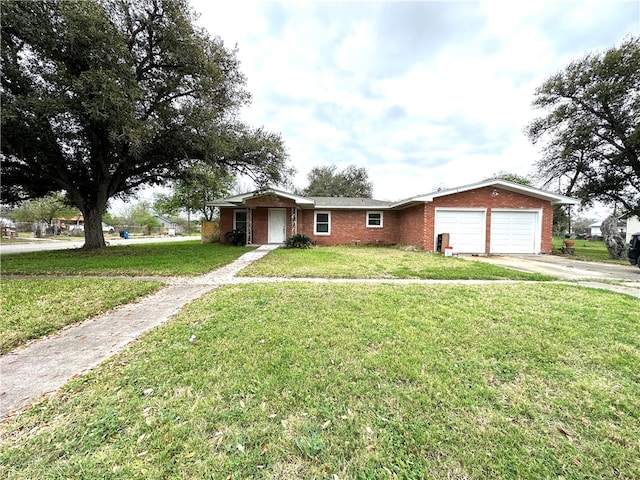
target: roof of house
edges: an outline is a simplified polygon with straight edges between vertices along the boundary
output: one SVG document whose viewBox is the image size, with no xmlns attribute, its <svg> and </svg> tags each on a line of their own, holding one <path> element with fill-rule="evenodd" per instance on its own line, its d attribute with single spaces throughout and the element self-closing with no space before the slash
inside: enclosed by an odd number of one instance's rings
<svg viewBox="0 0 640 480">
<path fill-rule="evenodd" d="M 161 215 L 156 214 L 156 215 L 153 216 L 160 222 L 168 224 L 175 223 L 171 218 Z"/>
<path fill-rule="evenodd" d="M 267 189 L 261 189 L 220 199 L 216 199 L 207 203 L 208 206 L 227 207 L 236 207 L 245 204 L 247 200 L 268 195 L 275 195 L 295 201 L 299 205 L 303 206 L 306 205 L 312 207 L 314 202 L 310 198 L 297 195 L 281 190 L 273 188 L 269 188 Z"/>
<path fill-rule="evenodd" d="M 624 217 L 622 217 L 617 219 L 617 226 L 626 226 L 626 220 L 621 219 Z M 601 227 L 601 226 L 604 221 L 605 220 L 602 220 L 598 221 L 589 225 L 589 227 Z"/>
<path fill-rule="evenodd" d="M 385 201 L 367 198 L 339 197 L 305 197 L 281 190 L 272 188 L 253 191 L 207 202 L 209 206 L 226 207 L 238 207 L 246 204 L 247 200 L 268 195 L 275 195 L 293 200 L 302 208 L 362 209 L 384 209 L 403 208 L 420 203 L 431 202 L 436 198 L 485 187 L 495 187 L 548 201 L 553 205 L 576 205 L 581 202 L 577 199 L 528 186 L 499 179 L 493 179 L 449 189 L 442 189 L 426 194 L 416 196 L 395 202 Z"/>
<path fill-rule="evenodd" d="M 308 197 L 314 201 L 315 208 L 322 208 L 349 209 L 353 208 L 362 209 L 364 208 L 369 209 L 375 208 L 376 209 L 387 209 L 391 207 L 392 202 L 373 199 L 369 198 L 341 197 Z"/>
<path fill-rule="evenodd" d="M 506 190 L 527 195 L 544 200 L 549 201 L 554 205 L 576 205 L 580 203 L 580 200 L 563 195 L 550 192 L 529 186 L 515 183 L 499 179 L 491 179 L 480 182 L 447 189 L 442 189 L 429 193 L 408 198 L 392 204 L 392 207 L 399 207 L 417 203 L 431 202 L 436 198 L 472 190 L 485 187 L 499 187 Z"/>
</svg>

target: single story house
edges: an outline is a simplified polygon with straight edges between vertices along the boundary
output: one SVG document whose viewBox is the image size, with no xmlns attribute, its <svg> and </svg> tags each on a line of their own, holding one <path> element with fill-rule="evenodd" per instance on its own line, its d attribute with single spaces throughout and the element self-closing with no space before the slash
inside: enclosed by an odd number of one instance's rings
<svg viewBox="0 0 640 480">
<path fill-rule="evenodd" d="M 160 226 L 160 230 L 161 234 L 170 236 L 177 235 L 182 235 L 182 228 L 175 222 L 171 219 L 167 217 L 159 215 L 154 215 L 154 217 Z"/>
<path fill-rule="evenodd" d="M 601 239 L 603 236 L 601 228 L 603 221 L 599 221 L 590 225 L 590 236 L 593 238 L 597 238 Z M 627 224 L 624 220 L 618 219 L 617 223 L 618 231 L 622 236 L 626 236 L 628 229 Z"/>
<path fill-rule="evenodd" d="M 630 243 L 632 235 L 636 233 L 640 232 L 640 216 L 630 215 L 626 217 L 626 243 Z"/>
<path fill-rule="evenodd" d="M 287 237 L 297 233 L 303 233 L 314 239 L 318 245 L 354 244 L 359 245 L 384 245 L 401 244 L 421 247 L 428 251 L 441 251 L 438 241 L 444 238 L 439 234 L 449 234 L 449 244 L 455 253 L 478 254 L 528 254 L 551 253 L 552 246 L 553 207 L 557 205 L 577 205 L 579 201 L 569 197 L 502 180 L 494 179 L 450 189 L 444 189 L 394 202 L 363 198 L 306 197 L 275 189 L 265 189 L 219 199 L 209 203 L 220 208 L 220 230 L 223 242 L 225 233 L 232 230 L 245 231 L 247 244 L 283 243 Z"/>
</svg>

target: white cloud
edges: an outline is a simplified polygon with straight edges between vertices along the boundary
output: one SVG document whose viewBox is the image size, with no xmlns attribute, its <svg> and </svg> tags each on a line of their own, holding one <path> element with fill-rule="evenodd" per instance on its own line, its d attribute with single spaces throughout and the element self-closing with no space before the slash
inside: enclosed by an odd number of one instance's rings
<svg viewBox="0 0 640 480">
<path fill-rule="evenodd" d="M 228 46 L 238 45 L 242 71 L 246 74 L 254 101 L 242 114 L 246 121 L 283 134 L 293 164 L 299 172 L 295 179 L 298 186 L 305 187 L 307 174 L 313 166 L 335 164 L 342 168 L 352 163 L 368 169 L 376 198 L 397 199 L 427 192 L 436 187 L 449 187 L 481 180 L 494 173 L 506 171 L 523 175 L 529 173 L 539 153 L 523 135 L 524 127 L 538 115 L 531 107 L 534 91 L 544 79 L 591 50 L 609 48 L 640 29 L 640 3 L 636 1 L 520 2 L 487 0 L 479 2 L 364 2 L 344 1 L 296 3 L 271 1 L 213 2 L 209 0 L 191 0 L 194 9 L 202 13 L 200 23 L 214 35 L 220 35 Z"/>
</svg>

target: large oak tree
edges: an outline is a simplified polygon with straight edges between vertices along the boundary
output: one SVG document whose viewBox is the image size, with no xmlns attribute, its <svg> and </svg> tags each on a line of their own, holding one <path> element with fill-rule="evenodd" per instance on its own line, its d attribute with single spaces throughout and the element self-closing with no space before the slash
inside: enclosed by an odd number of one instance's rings
<svg viewBox="0 0 640 480">
<path fill-rule="evenodd" d="M 216 213 L 216 207 L 210 206 L 208 202 L 229 195 L 236 182 L 234 177 L 214 167 L 207 165 L 198 165 L 191 169 L 185 177 L 173 183 L 171 192 L 167 194 L 156 194 L 154 201 L 154 209 L 164 215 L 174 215 L 185 210 L 188 214 L 200 214 L 201 220 L 212 221 Z"/>
<path fill-rule="evenodd" d="M 600 53 L 593 53 L 571 63 L 562 71 L 552 76 L 535 92 L 534 106 L 546 111 L 546 115 L 537 119 L 528 126 L 528 134 L 534 143 L 539 141 L 544 145 L 542 159 L 536 163 L 542 179 L 548 184 L 552 182 L 560 184 L 564 194 L 575 196 L 582 199 L 584 205 L 589 205 L 596 201 L 622 206 L 629 213 L 640 214 L 640 37 L 629 37 L 619 46 Z"/>
<path fill-rule="evenodd" d="M 258 184 L 278 184 L 290 175 L 283 143 L 279 135 L 246 126 L 237 120 L 238 109 L 250 100 L 235 52 L 225 47 L 222 41 L 195 27 L 193 14 L 185 0 L 114 0 L 18 1 L 2 0 L 2 135 L 1 148 L 3 201 L 10 202 L 63 190 L 84 215 L 86 248 L 104 247 L 101 222 L 110 198 L 132 194 L 137 188 L 180 178 L 196 163 L 205 162 L 222 169 L 251 175 Z"/>
</svg>

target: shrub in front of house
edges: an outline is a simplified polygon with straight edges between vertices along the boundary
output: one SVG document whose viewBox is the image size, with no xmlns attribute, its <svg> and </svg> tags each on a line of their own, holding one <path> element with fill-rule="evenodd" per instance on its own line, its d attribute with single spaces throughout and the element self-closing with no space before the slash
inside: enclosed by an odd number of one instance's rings
<svg viewBox="0 0 640 480">
<path fill-rule="evenodd" d="M 311 248 L 315 246 L 315 241 L 308 236 L 304 234 L 298 233 L 286 239 L 285 244 L 285 248 L 293 248 L 306 249 Z"/>
<path fill-rule="evenodd" d="M 241 246 L 246 245 L 246 232 L 242 230 L 238 230 L 234 229 L 235 230 L 228 231 L 225 235 L 225 239 L 226 243 L 229 243 L 235 246 Z"/>
</svg>

